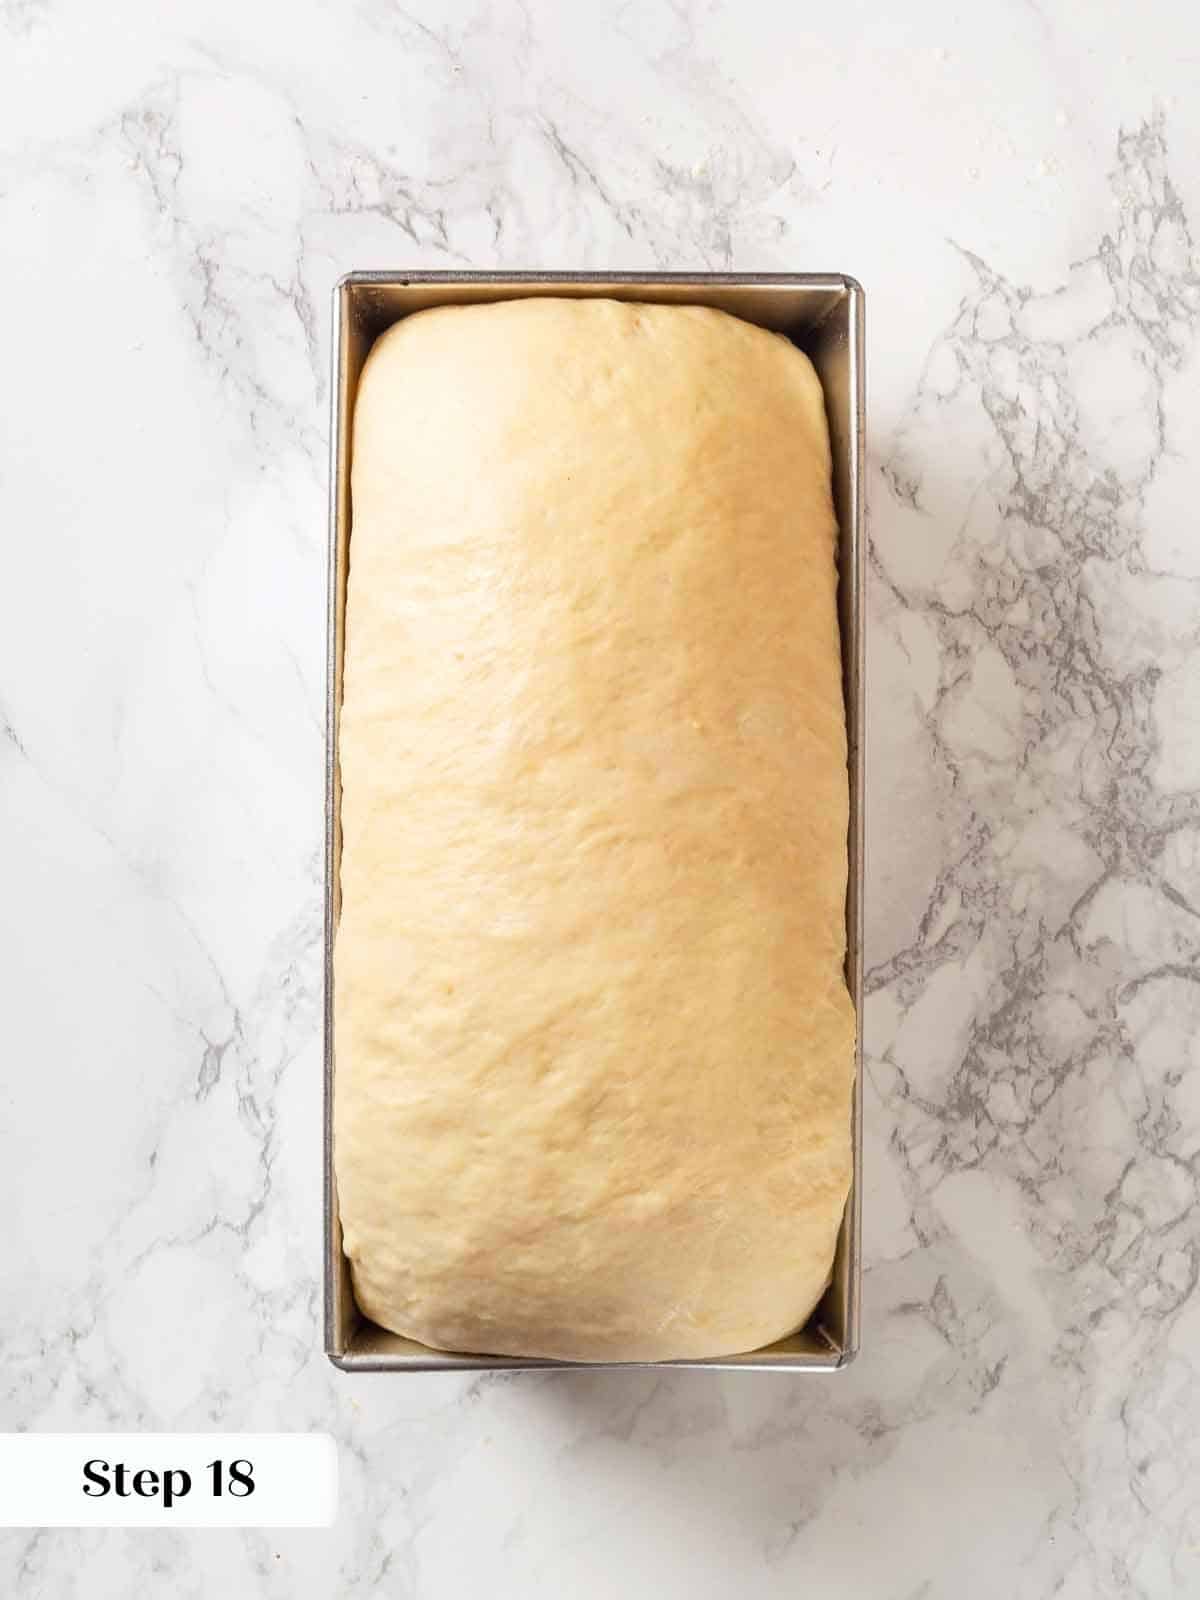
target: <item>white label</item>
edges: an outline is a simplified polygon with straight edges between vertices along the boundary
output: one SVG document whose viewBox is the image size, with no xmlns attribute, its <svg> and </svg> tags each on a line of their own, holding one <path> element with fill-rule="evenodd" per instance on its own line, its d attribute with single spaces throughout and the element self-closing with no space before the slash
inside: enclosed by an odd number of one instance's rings
<svg viewBox="0 0 1200 1600">
<path fill-rule="evenodd" d="M 335 1443 L 328 1434 L 96 1434 L 0 1433 L 0 1527 L 162 1527 L 166 1526 L 313 1527 L 330 1526 L 337 1516 L 338 1466 Z"/>
</svg>

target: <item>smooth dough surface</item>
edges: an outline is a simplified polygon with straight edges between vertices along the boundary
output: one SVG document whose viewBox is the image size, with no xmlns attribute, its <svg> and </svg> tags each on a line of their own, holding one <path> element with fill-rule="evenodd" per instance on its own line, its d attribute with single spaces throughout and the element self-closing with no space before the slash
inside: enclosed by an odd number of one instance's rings
<svg viewBox="0 0 1200 1600">
<path fill-rule="evenodd" d="M 848 797 L 828 439 L 820 385 L 807 358 L 784 339 L 712 309 L 531 299 L 418 313 L 392 327 L 373 348 L 358 389 L 341 727 L 341 911 L 335 950 L 335 1159 L 344 1242 L 360 1307 L 380 1325 L 440 1348 L 588 1360 L 655 1360 L 735 1353 L 766 1344 L 802 1325 L 826 1286 L 850 1177 L 854 1018 L 843 975 Z"/>
</svg>

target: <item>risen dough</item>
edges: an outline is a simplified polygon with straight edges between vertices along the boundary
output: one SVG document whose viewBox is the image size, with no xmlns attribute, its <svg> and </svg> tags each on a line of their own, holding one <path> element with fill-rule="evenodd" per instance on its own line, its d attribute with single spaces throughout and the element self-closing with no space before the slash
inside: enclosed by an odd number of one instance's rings
<svg viewBox="0 0 1200 1600">
<path fill-rule="evenodd" d="M 809 361 L 785 339 L 710 309 L 534 299 L 411 315 L 373 348 L 357 395 L 342 722 L 342 902 L 335 957 L 335 1141 L 340 1213 L 358 1304 L 379 1324 L 439 1348 L 591 1360 L 684 1358 L 746 1351 L 804 1322 L 826 1285 L 849 1181 L 854 1019 L 843 976 L 848 801 L 828 440 L 820 387 Z"/>
</svg>

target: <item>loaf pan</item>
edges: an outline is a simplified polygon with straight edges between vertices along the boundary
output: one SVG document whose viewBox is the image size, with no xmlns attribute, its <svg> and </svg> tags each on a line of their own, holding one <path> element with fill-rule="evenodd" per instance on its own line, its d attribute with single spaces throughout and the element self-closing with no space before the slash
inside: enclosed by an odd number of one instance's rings
<svg viewBox="0 0 1200 1600">
<path fill-rule="evenodd" d="M 342 1251 L 332 1146 L 332 1098 L 336 1053 L 333 1025 L 333 943 L 339 908 L 340 801 L 338 743 L 346 582 L 351 535 L 350 465 L 354 398 L 363 363 L 375 339 L 394 322 L 416 311 L 439 305 L 475 304 L 528 296 L 586 297 L 713 306 L 787 335 L 811 357 L 823 385 L 832 444 L 834 492 L 839 526 L 839 600 L 849 752 L 850 817 L 846 976 L 859 1020 L 854 1106 L 852 1187 L 837 1244 L 831 1284 L 805 1328 L 763 1349 L 735 1356 L 645 1365 L 831 1373 L 847 1365 L 859 1351 L 861 1283 L 861 1053 L 864 795 L 864 416 L 863 289 L 854 279 L 838 274 L 691 274 L 351 272 L 334 290 L 327 647 L 324 963 L 324 1183 L 325 1347 L 334 1364 L 348 1371 L 464 1371 L 611 1365 L 440 1352 L 387 1331 L 362 1316 L 353 1299 L 349 1265 Z"/>
</svg>

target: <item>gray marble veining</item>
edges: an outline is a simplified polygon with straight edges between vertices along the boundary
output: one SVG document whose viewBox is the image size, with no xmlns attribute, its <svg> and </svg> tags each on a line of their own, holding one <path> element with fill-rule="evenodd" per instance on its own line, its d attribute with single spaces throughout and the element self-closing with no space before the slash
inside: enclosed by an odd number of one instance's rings
<svg viewBox="0 0 1200 1600">
<path fill-rule="evenodd" d="M 1200 1592 L 1200 533 L 1200 138 L 1192 9 L 1011 1 L 961 12 L 917 0 L 898 18 L 861 0 L 822 16 L 763 0 L 555 6 L 548 0 L 276 6 L 10 0 L 0 6 L 0 274 L 6 317 L 0 486 L 7 556 L 0 588 L 0 769 L 4 1012 L 0 1179 L 9 1224 L 0 1292 L 0 1426 L 11 1429 L 329 1429 L 342 1450 L 343 1517 L 330 1533 L 0 1533 L 0 1580 L 19 1596 L 559 1596 L 779 1596 L 814 1590 L 869 1600 L 1168 1600 Z M 834 1381 L 653 1373 L 389 1380 L 336 1375 L 319 1352 L 319 1073 L 323 528 L 329 288 L 347 267 L 466 266 L 848 270 L 868 288 L 871 480 L 866 1334 L 861 1362 Z"/>
</svg>

